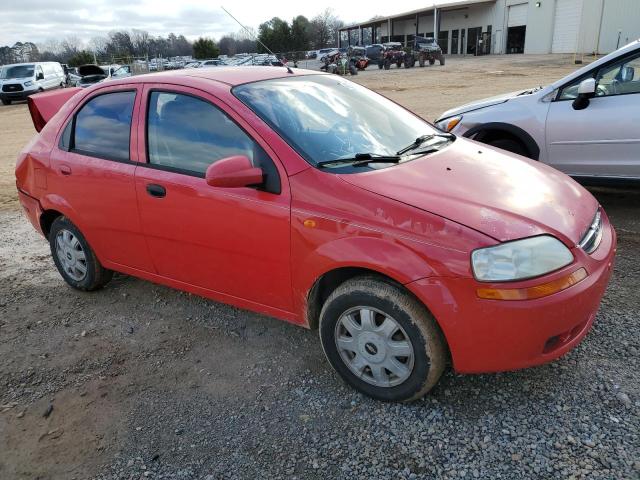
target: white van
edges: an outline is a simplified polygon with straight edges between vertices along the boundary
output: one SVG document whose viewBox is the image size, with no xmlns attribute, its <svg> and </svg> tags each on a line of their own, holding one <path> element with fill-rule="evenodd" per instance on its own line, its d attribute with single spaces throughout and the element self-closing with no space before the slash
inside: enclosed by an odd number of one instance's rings
<svg viewBox="0 0 640 480">
<path fill-rule="evenodd" d="M 63 88 L 65 84 L 65 76 L 64 71 L 60 63 L 54 62 L 32 62 L 19 64 L 5 65 L 0 71 L 0 99 L 3 105 L 8 105 L 15 100 L 24 100 L 30 95 L 36 93 L 57 88 Z"/>
</svg>

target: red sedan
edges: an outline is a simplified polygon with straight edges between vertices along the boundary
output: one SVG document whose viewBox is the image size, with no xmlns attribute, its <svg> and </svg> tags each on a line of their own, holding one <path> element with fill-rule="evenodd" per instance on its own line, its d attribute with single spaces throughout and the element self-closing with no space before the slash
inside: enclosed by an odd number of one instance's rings
<svg viewBox="0 0 640 480">
<path fill-rule="evenodd" d="M 589 331 L 611 274 L 617 236 L 603 210 L 591 194 L 565 175 L 545 165 L 441 131 L 391 101 L 343 78 L 306 71 L 291 73 L 280 67 L 239 67 L 168 72 L 113 81 L 84 90 L 70 89 L 32 96 L 28 103 L 38 134 L 19 156 L 16 171 L 19 198 L 30 221 L 49 241 L 54 262 L 67 284 L 84 291 L 102 288 L 116 271 L 280 318 L 318 331 L 328 361 L 347 382 L 365 394 L 384 400 L 411 400 L 422 396 L 435 385 L 449 361 L 457 372 L 491 372 L 529 367 L 555 359 L 576 346 Z"/>
</svg>

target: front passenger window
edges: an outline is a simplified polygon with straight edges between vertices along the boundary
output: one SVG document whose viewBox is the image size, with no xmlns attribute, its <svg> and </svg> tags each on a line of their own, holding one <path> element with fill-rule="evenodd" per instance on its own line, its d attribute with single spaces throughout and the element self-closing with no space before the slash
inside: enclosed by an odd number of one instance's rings
<svg viewBox="0 0 640 480">
<path fill-rule="evenodd" d="M 149 163 L 160 168 L 203 178 L 209 165 L 221 159 L 236 155 L 247 156 L 254 166 L 262 167 L 265 176 L 265 190 L 274 193 L 280 193 L 280 182 L 276 167 L 263 149 L 241 129 L 238 125 L 219 109 L 207 101 L 188 95 L 175 93 L 154 91 L 150 95 L 147 122 L 148 151 Z"/>
<path fill-rule="evenodd" d="M 597 83 L 596 96 L 605 96 L 635 93 L 640 93 L 640 55 L 630 59 L 625 59 L 624 61 L 602 69 L 598 73 L 596 79 Z"/>
</svg>

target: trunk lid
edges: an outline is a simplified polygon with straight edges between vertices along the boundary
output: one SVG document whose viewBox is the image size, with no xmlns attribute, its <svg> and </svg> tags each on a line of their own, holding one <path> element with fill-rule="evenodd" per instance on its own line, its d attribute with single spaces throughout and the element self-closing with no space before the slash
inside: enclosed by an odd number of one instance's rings
<svg viewBox="0 0 640 480">
<path fill-rule="evenodd" d="M 40 132 L 51 118 L 55 115 L 66 102 L 82 89 L 76 88 L 65 88 L 36 94 L 28 97 L 28 106 L 34 126 L 37 132 Z"/>
</svg>

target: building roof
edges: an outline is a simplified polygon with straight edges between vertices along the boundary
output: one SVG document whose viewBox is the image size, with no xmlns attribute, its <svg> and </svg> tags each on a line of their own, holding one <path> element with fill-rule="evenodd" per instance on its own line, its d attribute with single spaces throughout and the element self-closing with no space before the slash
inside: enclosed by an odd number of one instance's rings
<svg viewBox="0 0 640 480">
<path fill-rule="evenodd" d="M 448 9 L 456 7 L 463 7 L 474 4 L 485 3 L 495 3 L 496 0 L 463 0 L 455 1 L 424 7 L 426 8 L 417 9 L 400 13 L 389 16 L 380 17 L 344 26 L 338 30 L 342 31 L 357 28 L 364 25 L 368 25 L 386 22 L 386 21 L 404 17 L 407 17 L 421 13 L 428 12 L 432 12 L 435 8 L 439 10 Z"/>
</svg>

